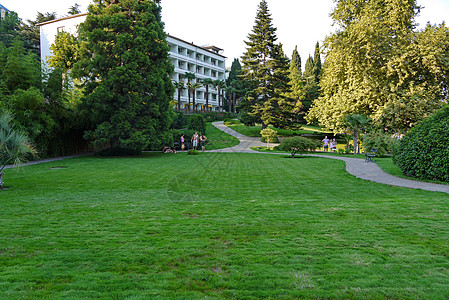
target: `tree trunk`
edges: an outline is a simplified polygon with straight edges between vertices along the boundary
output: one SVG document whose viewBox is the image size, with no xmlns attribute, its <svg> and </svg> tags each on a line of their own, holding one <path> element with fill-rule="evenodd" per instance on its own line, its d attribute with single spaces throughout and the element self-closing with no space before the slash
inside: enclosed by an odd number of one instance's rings
<svg viewBox="0 0 449 300">
<path fill-rule="evenodd" d="M 358 149 L 358 129 L 354 129 L 353 135 L 354 147 L 354 154 L 357 154 L 359 152 Z"/>
<path fill-rule="evenodd" d="M 208 105 L 209 107 L 209 96 L 208 87 L 210 86 L 206 85 L 206 107 L 205 111 L 208 112 L 209 108 Z"/>
<path fill-rule="evenodd" d="M 192 90 L 193 94 L 192 92 L 193 102 L 193 110 L 196 111 L 195 98 L 195 93 L 196 95 L 195 89 Z"/>
<path fill-rule="evenodd" d="M 178 90 L 178 111 L 182 110 L 181 109 L 181 91 L 183 90 L 179 89 Z"/>
<path fill-rule="evenodd" d="M 190 111 L 190 106 L 191 102 L 190 97 L 191 91 L 192 90 L 188 89 L 188 111 Z"/>
</svg>

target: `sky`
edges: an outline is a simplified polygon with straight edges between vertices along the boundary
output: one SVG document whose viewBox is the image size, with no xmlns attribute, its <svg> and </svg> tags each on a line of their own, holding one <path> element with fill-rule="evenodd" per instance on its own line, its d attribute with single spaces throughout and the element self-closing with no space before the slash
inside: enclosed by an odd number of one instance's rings
<svg viewBox="0 0 449 300">
<path fill-rule="evenodd" d="M 245 51 L 245 45 L 244 41 L 252 30 L 260 0 L 162 0 L 162 15 L 166 32 L 173 36 L 198 45 L 213 45 L 224 49 L 223 55 L 227 57 L 226 67 L 230 67 L 234 58 L 239 58 Z M 335 31 L 329 14 L 334 6 L 334 0 L 267 0 L 268 7 L 272 15 L 273 24 L 277 29 L 278 42 L 283 44 L 285 53 L 290 57 L 296 45 L 302 60 L 303 68 L 309 55 L 313 56 L 316 42 L 322 43 L 325 37 Z M 20 18 L 24 20 L 36 18 L 37 12 L 56 12 L 59 17 L 65 16 L 72 5 L 78 3 L 82 12 L 87 12 L 87 8 L 92 0 L 0 0 L 0 4 L 13 11 L 17 12 Z M 449 26 L 449 0 L 418 0 L 418 4 L 424 7 L 416 20 L 423 27 L 428 21 L 432 24 L 439 24 L 445 21 Z"/>
</svg>

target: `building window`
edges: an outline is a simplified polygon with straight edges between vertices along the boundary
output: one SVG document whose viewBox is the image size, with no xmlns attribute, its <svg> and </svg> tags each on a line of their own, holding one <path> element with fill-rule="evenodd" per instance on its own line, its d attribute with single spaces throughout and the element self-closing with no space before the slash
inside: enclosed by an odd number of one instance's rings
<svg viewBox="0 0 449 300">
<path fill-rule="evenodd" d="M 64 30 L 65 26 L 59 26 L 61 27 L 57 27 L 57 32 L 58 34 L 64 32 Z"/>
</svg>

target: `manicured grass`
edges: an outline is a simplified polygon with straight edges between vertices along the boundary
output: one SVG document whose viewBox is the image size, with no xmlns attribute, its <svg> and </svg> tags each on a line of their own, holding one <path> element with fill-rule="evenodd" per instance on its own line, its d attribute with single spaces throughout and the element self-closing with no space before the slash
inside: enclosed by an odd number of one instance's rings
<svg viewBox="0 0 449 300">
<path fill-rule="evenodd" d="M 207 122 L 206 127 L 206 135 L 207 139 L 206 144 L 206 150 L 212 150 L 226 148 L 235 146 L 239 144 L 239 140 L 236 138 L 227 134 L 213 126 L 212 123 Z"/>
<path fill-rule="evenodd" d="M 290 136 L 304 134 L 318 134 L 322 133 L 321 129 L 318 127 L 306 125 L 301 125 L 301 130 L 288 130 L 276 128 L 269 126 L 278 132 L 278 136 Z M 232 129 L 238 132 L 247 136 L 254 137 L 261 137 L 260 132 L 262 128 L 262 125 L 250 126 L 246 126 L 240 123 L 241 124 L 237 124 L 227 125 Z"/>
<path fill-rule="evenodd" d="M 343 162 L 319 158 L 284 158 L 279 155 L 202 153 L 198 155 L 150 153 L 138 158 L 107 158 L 85 157 L 26 167 L 19 173 L 7 169 L 4 178 L 9 189 L 0 191 L 0 299 L 28 298 L 83 299 L 89 298 L 120 299 L 177 298 L 181 299 L 212 298 L 272 298 L 277 299 L 306 298 L 412 298 L 445 299 L 449 296 L 447 285 L 449 278 L 449 195 L 383 185 L 358 179 L 345 172 Z M 49 167 L 67 167 L 54 170 Z"/>
</svg>

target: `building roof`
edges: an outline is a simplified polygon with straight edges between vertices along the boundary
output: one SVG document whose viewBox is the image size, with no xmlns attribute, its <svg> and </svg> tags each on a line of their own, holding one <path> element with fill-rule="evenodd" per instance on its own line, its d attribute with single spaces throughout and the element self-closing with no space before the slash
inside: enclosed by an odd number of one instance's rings
<svg viewBox="0 0 449 300">
<path fill-rule="evenodd" d="M 78 14 L 65 17 L 48 21 L 41 23 L 37 24 L 37 26 L 41 26 L 57 22 L 70 19 L 80 17 L 89 15 L 86 13 L 80 13 L 82 14 Z"/>
<path fill-rule="evenodd" d="M 219 53 L 220 52 L 224 50 L 218 47 L 209 45 L 207 46 L 198 46 L 194 44 L 181 39 L 173 36 L 169 34 L 167 34 L 167 36 L 177 40 L 205 50 L 211 53 L 215 54 L 224 58 L 228 58 Z M 86 16 L 89 14 L 87 13 L 82 13 L 80 14 L 74 15 L 45 22 L 37 24 L 37 26 L 41 26 L 65 20 L 79 17 Z"/>
<path fill-rule="evenodd" d="M 227 57 L 215 51 L 220 51 L 224 50 L 215 46 L 199 46 L 194 44 L 193 42 L 191 43 L 188 42 L 179 38 L 173 36 L 169 34 L 167 34 L 167 36 L 177 40 L 191 45 L 195 47 L 200 48 L 204 50 L 214 54 L 220 56 L 224 58 L 228 58 Z"/>
<path fill-rule="evenodd" d="M 9 10 L 7 8 L 0 4 L 0 8 L 4 9 L 4 10 L 9 12 Z"/>
</svg>

